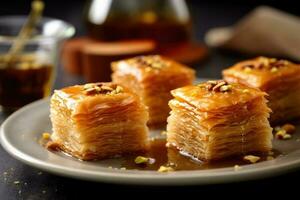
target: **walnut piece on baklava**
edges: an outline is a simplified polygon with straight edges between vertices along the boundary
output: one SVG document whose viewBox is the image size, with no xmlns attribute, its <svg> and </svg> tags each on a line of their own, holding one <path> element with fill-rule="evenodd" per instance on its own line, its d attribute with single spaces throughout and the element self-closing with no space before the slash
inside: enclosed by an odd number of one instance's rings
<svg viewBox="0 0 300 200">
<path fill-rule="evenodd" d="M 148 125 L 155 126 L 165 125 L 170 109 L 168 106 L 168 101 L 172 98 L 170 91 L 176 88 L 192 84 L 195 78 L 195 70 L 162 56 L 156 55 L 150 56 L 141 56 L 112 63 L 112 72 L 113 70 L 112 81 L 131 89 L 135 93 L 139 95 L 144 103 L 148 107 L 149 115 L 149 120 Z"/>
<path fill-rule="evenodd" d="M 233 82 L 245 84 L 252 87 L 256 87 L 260 89 L 268 94 L 268 105 L 272 111 L 270 119 L 271 124 L 275 124 L 280 123 L 300 117 L 300 93 L 295 91 L 300 91 L 300 65 L 295 64 L 286 60 L 281 60 L 273 58 L 259 57 L 254 59 L 241 62 L 236 64 L 228 69 L 223 71 L 223 78 L 229 82 Z"/>
<path fill-rule="evenodd" d="M 56 90 L 51 99 L 50 108 L 50 116 L 53 128 L 52 140 L 51 145 L 69 153 L 73 156 L 83 160 L 101 159 L 129 153 L 143 151 L 147 150 L 148 144 L 148 130 L 146 125 L 148 118 L 148 114 L 146 108 L 137 95 L 125 90 L 120 86 L 116 84 L 108 82 L 109 83 L 93 83 L 82 85 L 77 85 L 61 89 L 62 90 Z"/>
<path fill-rule="evenodd" d="M 210 81 L 194 86 L 188 86 L 176 89 L 171 92 L 174 98 L 168 103 L 172 110 L 168 119 L 167 130 L 167 139 L 168 145 L 175 147 L 181 151 L 201 160 L 216 160 L 235 155 L 244 154 L 251 152 L 267 152 L 271 150 L 272 146 L 272 131 L 268 119 L 270 111 L 266 104 L 265 93 L 257 89 L 235 83 L 229 85 L 226 81 L 221 80 L 217 81 Z"/>
</svg>

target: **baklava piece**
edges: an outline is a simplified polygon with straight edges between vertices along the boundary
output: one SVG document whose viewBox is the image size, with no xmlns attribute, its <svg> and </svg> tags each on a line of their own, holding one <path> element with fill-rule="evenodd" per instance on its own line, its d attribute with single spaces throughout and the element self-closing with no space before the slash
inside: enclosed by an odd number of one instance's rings
<svg viewBox="0 0 300 200">
<path fill-rule="evenodd" d="M 176 89 L 171 92 L 174 98 L 168 103 L 172 110 L 168 119 L 167 132 L 167 141 L 169 146 L 174 147 L 183 152 L 201 160 L 216 160 L 235 155 L 239 155 L 246 154 L 250 152 L 267 152 L 271 150 L 272 146 L 272 131 L 268 119 L 270 111 L 266 104 L 265 93 L 257 89 L 234 83 L 230 84 L 222 80 L 217 81 L 210 81 L 194 86 L 188 86 Z"/>
<path fill-rule="evenodd" d="M 149 120 L 148 125 L 155 127 L 167 124 L 166 120 L 169 114 L 170 110 L 168 106 L 168 101 L 172 98 L 170 91 L 176 88 L 192 84 L 195 78 L 195 71 L 174 61 L 158 55 L 153 56 L 142 56 L 116 62 L 112 63 L 112 67 L 113 73 L 112 77 L 113 81 L 130 89 L 141 97 L 144 104 L 148 107 L 149 115 Z"/>
<path fill-rule="evenodd" d="M 260 89 L 268 94 L 268 105 L 272 111 L 270 119 L 271 124 L 275 124 L 280 123 L 294 119 L 300 117 L 300 92 L 296 92 L 300 90 L 300 65 L 295 64 L 291 62 L 284 60 L 280 60 L 272 58 L 259 57 L 254 59 L 245 61 L 238 63 L 230 68 L 223 71 L 223 76 L 226 81 L 233 83 L 240 83 L 245 84 L 251 87 L 256 87 Z"/>
<path fill-rule="evenodd" d="M 125 90 L 119 85 L 112 83 L 90 83 L 92 84 L 79 85 L 68 87 L 60 90 L 56 90 L 51 99 L 50 110 L 50 116 L 53 128 L 52 140 L 51 145 L 69 153 L 73 156 L 83 160 L 101 159 L 129 153 L 143 151 L 147 150 L 148 145 L 147 140 L 147 128 L 146 124 L 148 119 L 148 114 L 146 108 L 138 96 Z"/>
</svg>

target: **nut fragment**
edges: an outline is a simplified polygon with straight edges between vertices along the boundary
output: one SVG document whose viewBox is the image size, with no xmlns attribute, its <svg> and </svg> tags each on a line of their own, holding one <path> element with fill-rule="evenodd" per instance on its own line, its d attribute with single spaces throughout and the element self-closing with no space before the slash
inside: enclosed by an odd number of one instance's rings
<svg viewBox="0 0 300 200">
<path fill-rule="evenodd" d="M 242 167 L 238 165 L 234 165 L 234 171 L 238 171 L 238 170 L 242 169 Z"/>
<path fill-rule="evenodd" d="M 276 67 L 272 67 L 271 69 L 271 73 L 276 73 L 278 70 L 278 68 Z"/>
<path fill-rule="evenodd" d="M 260 159 L 260 157 L 252 155 L 247 155 L 243 157 L 243 160 L 247 161 L 251 163 L 255 163 L 259 161 Z"/>
<path fill-rule="evenodd" d="M 291 134 L 295 132 L 296 128 L 294 125 L 290 124 L 286 123 L 288 124 L 284 124 L 281 128 L 287 132 L 287 133 Z"/>
<path fill-rule="evenodd" d="M 113 91 L 114 89 L 108 86 L 103 85 L 102 87 L 101 85 L 101 88 L 102 90 Z"/>
<path fill-rule="evenodd" d="M 46 140 L 50 139 L 51 135 L 50 133 L 45 132 L 42 134 L 42 138 L 45 140 Z"/>
<path fill-rule="evenodd" d="M 291 134 L 287 133 L 287 131 L 283 129 L 281 129 L 275 133 L 275 138 L 278 139 L 283 140 L 290 139 L 292 137 Z"/>
<path fill-rule="evenodd" d="M 164 166 L 160 166 L 160 169 L 159 167 L 158 172 L 171 172 L 175 170 L 171 167 Z"/>
<path fill-rule="evenodd" d="M 107 86 L 109 85 L 104 85 L 101 83 L 88 83 L 90 84 L 85 84 L 83 88 L 86 95 L 90 95 L 105 94 L 111 95 L 121 93 L 123 92 L 123 88 L 121 86 L 117 85 L 113 85 Z"/>
<path fill-rule="evenodd" d="M 123 88 L 121 86 L 117 86 L 115 90 L 118 94 L 119 93 L 123 92 Z"/>
<path fill-rule="evenodd" d="M 135 63 L 137 63 L 143 65 L 147 67 L 146 70 L 149 71 L 150 71 L 152 67 L 152 69 L 160 69 L 164 67 L 169 66 L 170 64 L 169 62 L 165 61 L 161 58 L 161 56 L 156 55 L 154 56 L 141 56 L 133 59 L 132 61 Z"/>
<path fill-rule="evenodd" d="M 220 87 L 220 91 L 223 92 L 229 91 L 232 87 L 231 85 L 223 85 Z"/>
<path fill-rule="evenodd" d="M 220 82 L 211 89 L 214 91 L 220 90 L 220 87 L 227 84 L 226 83 L 225 81 L 222 81 Z"/>
<path fill-rule="evenodd" d="M 270 160 L 274 160 L 274 157 L 272 156 L 267 156 L 266 160 L 269 161 Z"/>
<path fill-rule="evenodd" d="M 149 160 L 149 158 L 141 156 L 137 156 L 134 161 L 136 164 L 143 164 L 148 162 Z"/>
<path fill-rule="evenodd" d="M 245 67 L 244 69 L 245 73 L 246 71 L 247 73 L 252 71 L 252 68 L 248 67 Z"/>
</svg>

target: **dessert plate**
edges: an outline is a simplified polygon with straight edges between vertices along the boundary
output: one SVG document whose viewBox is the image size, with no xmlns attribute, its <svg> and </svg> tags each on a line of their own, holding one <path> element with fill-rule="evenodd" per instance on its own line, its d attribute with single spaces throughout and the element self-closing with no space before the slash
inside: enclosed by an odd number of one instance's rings
<svg viewBox="0 0 300 200">
<path fill-rule="evenodd" d="M 39 142 L 42 132 L 51 132 L 51 125 L 49 117 L 49 99 L 43 99 L 28 105 L 11 115 L 2 125 L 0 138 L 2 145 L 7 152 L 15 158 L 29 165 L 54 174 L 80 179 L 94 181 L 124 184 L 163 185 L 186 185 L 205 184 L 222 183 L 258 179 L 277 175 L 300 168 L 300 126 L 297 127 L 297 131 L 290 140 L 278 140 L 274 139 L 273 144 L 275 149 L 281 152 L 282 155 L 277 157 L 273 160 L 260 162 L 260 163 L 245 165 L 238 170 L 234 170 L 234 166 L 215 169 L 208 169 L 189 171 L 178 171 L 166 173 L 160 173 L 156 171 L 123 170 L 115 169 L 120 167 L 120 163 L 119 159 L 111 159 L 100 161 L 86 162 L 78 160 L 59 152 L 51 152 L 44 148 Z M 150 134 L 157 134 L 153 132 Z M 107 168 L 110 166 L 114 168 Z"/>
</svg>

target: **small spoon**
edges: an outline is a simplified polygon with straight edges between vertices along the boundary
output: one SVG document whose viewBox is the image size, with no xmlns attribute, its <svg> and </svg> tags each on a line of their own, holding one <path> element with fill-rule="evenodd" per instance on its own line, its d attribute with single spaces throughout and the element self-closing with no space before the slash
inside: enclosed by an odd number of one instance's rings
<svg viewBox="0 0 300 200">
<path fill-rule="evenodd" d="M 7 62 L 6 67 L 9 67 L 11 63 L 15 61 L 19 53 L 22 52 L 26 43 L 32 35 L 33 32 L 37 24 L 40 20 L 44 9 L 44 5 L 43 1 L 39 0 L 33 0 L 32 4 L 31 5 L 31 10 L 27 19 L 16 39 L 14 40 L 12 45 L 7 55 L 6 62 Z"/>
</svg>

